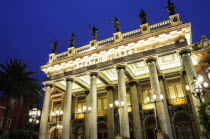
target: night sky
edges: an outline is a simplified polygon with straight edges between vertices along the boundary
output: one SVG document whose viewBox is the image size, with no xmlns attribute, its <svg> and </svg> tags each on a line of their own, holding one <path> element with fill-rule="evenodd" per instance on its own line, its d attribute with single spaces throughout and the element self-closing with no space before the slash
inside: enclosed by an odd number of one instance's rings
<svg viewBox="0 0 210 139">
<path fill-rule="evenodd" d="M 40 72 L 35 77 L 43 81 L 45 80 L 45 74 L 38 68 L 48 62 L 48 56 L 51 52 L 51 48 L 50 43 L 57 39 L 58 43 L 57 54 L 66 51 L 69 46 L 68 41 L 73 31 L 76 37 L 76 47 L 80 47 L 88 44 L 91 39 L 91 32 L 88 27 L 89 23 L 96 26 L 99 30 L 97 40 L 102 40 L 113 36 L 114 31 L 113 24 L 107 19 L 109 18 L 113 19 L 117 16 L 120 21 L 121 32 L 123 33 L 138 29 L 140 24 L 140 20 L 138 16 L 140 9 L 144 9 L 147 14 L 147 18 L 150 25 L 164 21 L 169 19 L 169 15 L 166 9 L 167 0 L 90 0 L 0 0 L 0 63 L 4 63 L 10 59 L 8 58 L 16 58 L 21 59 L 25 62 L 30 62 L 27 70 Z M 176 7 L 176 13 L 179 13 L 183 23 L 192 22 L 192 27 L 193 43 L 200 41 L 200 37 L 204 34 L 208 38 L 210 38 L 210 0 L 172 0 Z"/>
</svg>

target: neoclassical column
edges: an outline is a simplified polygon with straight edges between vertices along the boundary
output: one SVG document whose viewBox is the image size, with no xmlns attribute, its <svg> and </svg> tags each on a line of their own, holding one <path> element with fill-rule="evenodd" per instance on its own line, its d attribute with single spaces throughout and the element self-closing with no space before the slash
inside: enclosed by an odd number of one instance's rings
<svg viewBox="0 0 210 139">
<path fill-rule="evenodd" d="M 72 88 L 74 79 L 72 78 L 67 78 L 66 81 L 66 89 L 64 101 L 64 105 L 63 118 L 63 122 L 62 135 L 62 139 L 69 139 L 70 137 L 70 133 L 71 113 L 72 96 Z"/>
<path fill-rule="evenodd" d="M 170 120 L 166 117 L 169 117 L 169 113 L 168 112 L 167 107 L 164 107 L 165 103 L 161 102 L 160 102 L 156 105 L 157 107 L 153 109 L 156 113 L 156 111 L 155 109 L 157 108 L 157 114 L 159 118 L 159 121 L 162 131 L 167 134 L 170 138 L 171 139 L 175 138 L 173 136 L 172 128 L 170 122 Z M 152 57 L 146 59 L 146 62 L 148 65 L 150 77 L 151 90 L 152 88 L 153 94 L 157 94 L 157 98 L 158 100 L 161 93 L 164 94 L 161 92 L 160 83 L 158 77 L 157 69 L 156 64 L 156 59 Z"/>
<path fill-rule="evenodd" d="M 48 127 L 47 128 L 48 123 L 48 117 L 50 105 L 50 99 L 51 89 L 53 85 L 51 84 L 46 84 L 46 87 L 44 100 L 42 112 L 40 124 L 39 135 L 39 139 L 46 139 L 47 137 L 48 131 L 47 133 Z"/>
<path fill-rule="evenodd" d="M 84 139 L 90 139 L 90 133 L 89 135 L 90 130 L 89 132 L 90 123 L 89 118 L 89 113 L 85 114 L 85 118 L 84 116 L 85 120 L 85 136 L 86 138 Z M 87 90 L 85 91 L 86 99 L 86 107 L 90 107 L 90 94 L 89 96 L 90 92 Z"/>
<path fill-rule="evenodd" d="M 72 95 L 72 100 L 71 111 L 71 115 L 70 119 L 71 117 L 70 128 L 70 138 L 74 138 L 74 128 L 73 125 L 74 127 L 73 122 L 74 124 L 75 110 L 76 108 L 75 103 L 76 97 Z"/>
<path fill-rule="evenodd" d="M 89 120 L 90 120 L 90 124 L 89 128 L 90 132 L 90 139 L 97 139 L 97 77 L 98 73 L 96 72 L 91 72 L 90 75 L 90 102 L 91 110 Z"/>
<path fill-rule="evenodd" d="M 197 74 L 195 68 L 194 69 L 193 63 L 191 57 L 191 50 L 189 49 L 184 49 L 179 52 L 180 56 L 181 54 L 183 64 L 186 71 L 188 82 L 191 89 L 192 91 L 194 88 L 192 84 L 191 84 L 193 81 L 193 77 L 198 75 Z M 199 127 L 200 123 L 199 125 L 198 112 L 198 106 L 200 106 L 200 103 L 198 99 L 193 96 L 192 95 L 192 94 L 188 92 L 190 94 L 188 94 L 190 101 L 194 117 L 197 129 L 197 132 L 200 136 L 201 132 L 201 127 Z"/>
<path fill-rule="evenodd" d="M 107 110 L 108 108 L 107 112 L 107 116 L 108 132 L 108 137 L 109 139 L 113 139 L 114 137 L 114 122 L 115 124 L 114 117 L 114 111 L 113 107 L 112 110 L 109 106 L 109 104 L 114 104 L 114 93 L 113 95 L 114 86 L 112 85 L 108 85 L 107 87 L 106 85 L 107 95 Z"/>
<path fill-rule="evenodd" d="M 116 67 L 118 76 L 118 94 L 119 102 L 124 101 L 124 107 L 119 109 L 120 125 L 120 133 L 123 139 L 127 139 L 130 138 L 129 120 L 128 115 L 128 109 L 127 104 L 126 91 L 125 74 L 125 66 L 123 65 L 121 65 Z"/>
<path fill-rule="evenodd" d="M 130 87 L 131 101 L 132 110 L 133 118 L 133 126 L 134 124 L 133 128 L 134 138 L 137 139 L 143 139 L 142 128 L 141 123 L 139 104 L 137 90 L 137 81 L 132 81 L 130 82 L 129 83 Z"/>
</svg>

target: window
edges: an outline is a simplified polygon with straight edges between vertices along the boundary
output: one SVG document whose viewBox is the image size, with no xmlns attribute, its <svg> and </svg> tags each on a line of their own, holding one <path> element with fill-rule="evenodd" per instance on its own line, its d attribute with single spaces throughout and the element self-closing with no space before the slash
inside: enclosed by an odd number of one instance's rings
<svg viewBox="0 0 210 139">
<path fill-rule="evenodd" d="M 144 84 L 140 86 L 142 95 L 142 109 L 144 110 L 149 109 L 153 109 L 153 104 L 148 104 L 146 100 L 147 97 L 149 97 L 151 102 L 152 100 L 153 102 L 153 97 L 152 96 L 153 94 L 151 90 L 151 86 L 148 82 L 147 84 Z"/>
<path fill-rule="evenodd" d="M 185 104 L 187 100 L 186 99 L 185 93 L 183 85 L 181 81 L 181 78 L 177 78 L 175 79 L 171 79 L 166 81 L 167 83 L 168 95 L 170 103 L 171 104 L 177 105 L 178 104 Z"/>
</svg>

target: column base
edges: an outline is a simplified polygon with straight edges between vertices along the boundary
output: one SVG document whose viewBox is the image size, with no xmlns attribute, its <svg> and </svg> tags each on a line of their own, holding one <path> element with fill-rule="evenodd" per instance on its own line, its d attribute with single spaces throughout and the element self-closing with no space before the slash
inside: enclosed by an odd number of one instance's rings
<svg viewBox="0 0 210 139">
<path fill-rule="evenodd" d="M 116 139 L 122 139 L 122 136 L 119 135 L 114 138 Z"/>
<path fill-rule="evenodd" d="M 157 135 L 157 139 L 164 139 L 164 133 L 160 132 L 155 135 Z"/>
</svg>

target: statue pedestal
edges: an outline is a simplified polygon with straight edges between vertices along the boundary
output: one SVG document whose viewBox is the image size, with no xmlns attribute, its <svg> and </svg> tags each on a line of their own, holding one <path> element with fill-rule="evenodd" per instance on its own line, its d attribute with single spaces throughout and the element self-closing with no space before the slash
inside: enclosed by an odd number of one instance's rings
<svg viewBox="0 0 210 139">
<path fill-rule="evenodd" d="M 91 50 L 96 48 L 97 46 L 97 40 L 93 40 L 89 42 L 90 44 L 90 48 Z"/>
<path fill-rule="evenodd" d="M 164 133 L 161 132 L 156 134 L 157 135 L 157 139 L 164 139 Z"/>
<path fill-rule="evenodd" d="M 150 32 L 149 28 L 149 24 L 147 23 L 140 25 L 141 33 L 142 34 L 144 34 Z"/>
<path fill-rule="evenodd" d="M 180 24 L 182 24 L 182 22 L 179 17 L 179 14 L 177 14 L 169 16 L 169 18 L 171 21 L 172 26 Z"/>
<path fill-rule="evenodd" d="M 113 34 L 114 36 L 114 42 L 118 42 L 122 40 L 122 33 L 121 32 L 118 32 Z"/>
</svg>

